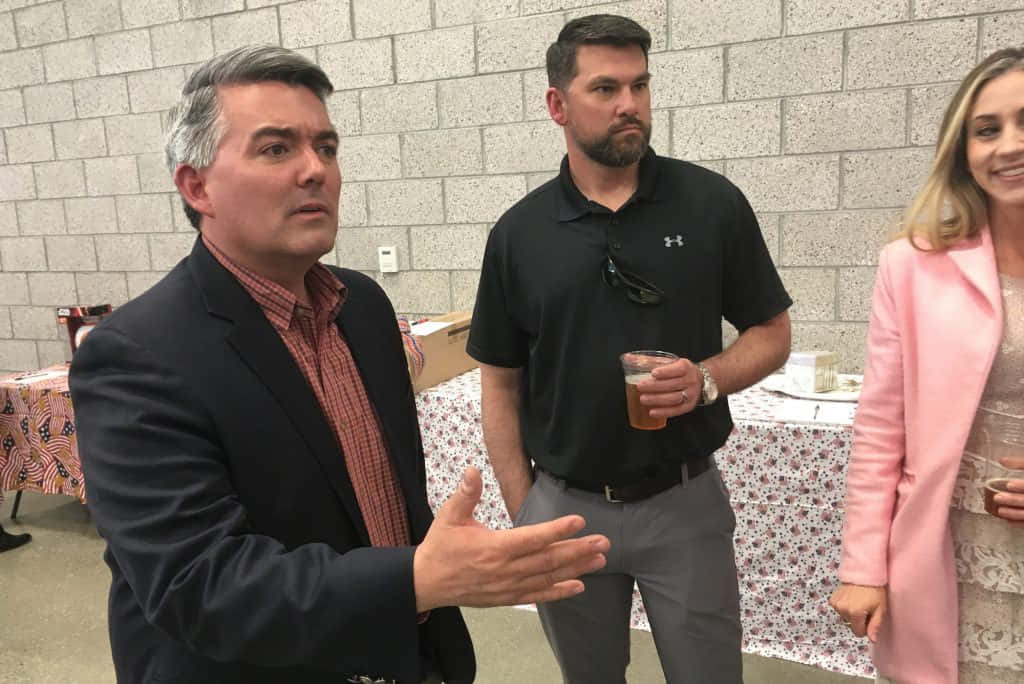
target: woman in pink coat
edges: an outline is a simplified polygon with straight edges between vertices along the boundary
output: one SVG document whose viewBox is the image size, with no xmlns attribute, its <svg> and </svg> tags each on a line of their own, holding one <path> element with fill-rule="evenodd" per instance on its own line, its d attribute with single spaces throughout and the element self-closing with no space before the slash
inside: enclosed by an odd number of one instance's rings
<svg viewBox="0 0 1024 684">
<path fill-rule="evenodd" d="M 984 474 L 979 457 L 983 428 L 995 420 L 1024 427 L 1024 49 L 1007 49 L 990 55 L 967 76 L 950 104 L 942 124 L 936 156 L 926 184 L 908 212 L 902 238 L 889 244 L 881 253 L 874 292 L 865 373 L 848 476 L 840 581 L 830 603 L 857 636 L 869 636 L 880 681 L 893 684 L 1024 683 L 1024 479 L 1011 481 L 1013 493 L 997 495 L 998 517 L 985 515 L 980 493 Z M 1024 469 L 1024 456 L 1003 463 Z"/>
</svg>

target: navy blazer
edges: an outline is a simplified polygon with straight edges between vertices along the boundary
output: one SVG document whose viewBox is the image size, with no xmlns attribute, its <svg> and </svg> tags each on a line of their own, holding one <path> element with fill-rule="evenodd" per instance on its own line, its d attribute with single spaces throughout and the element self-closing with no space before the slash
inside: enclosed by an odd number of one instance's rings
<svg viewBox="0 0 1024 684">
<path fill-rule="evenodd" d="M 90 510 L 107 547 L 105 558 L 113 573 L 109 604 L 110 640 L 119 683 L 340 682 L 355 674 L 419 684 L 424 661 L 432 663 L 449 682 L 472 682 L 476 668 L 470 639 L 458 608 L 435 609 L 425 624 L 417 625 L 412 568 L 414 548 L 371 548 L 340 450 L 311 388 L 259 306 L 198 239 L 191 254 L 150 290 L 118 309 L 91 333 L 72 360 L 70 384 Z M 414 400 L 393 308 L 381 288 L 367 276 L 347 269 L 333 269 L 349 290 L 336 323 L 349 346 L 377 415 L 407 506 L 414 543 L 421 541 L 433 519 L 425 494 L 425 471 Z"/>
</svg>

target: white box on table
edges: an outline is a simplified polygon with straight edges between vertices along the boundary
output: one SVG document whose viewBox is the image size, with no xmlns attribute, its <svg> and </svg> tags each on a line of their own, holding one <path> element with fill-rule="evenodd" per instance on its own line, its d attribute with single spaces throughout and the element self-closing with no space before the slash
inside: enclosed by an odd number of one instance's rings
<svg viewBox="0 0 1024 684">
<path fill-rule="evenodd" d="M 794 352 L 790 354 L 785 367 L 786 378 L 792 388 L 802 392 L 824 392 L 836 389 L 838 380 L 838 354 L 828 351 L 811 351 L 807 352 Z"/>
</svg>

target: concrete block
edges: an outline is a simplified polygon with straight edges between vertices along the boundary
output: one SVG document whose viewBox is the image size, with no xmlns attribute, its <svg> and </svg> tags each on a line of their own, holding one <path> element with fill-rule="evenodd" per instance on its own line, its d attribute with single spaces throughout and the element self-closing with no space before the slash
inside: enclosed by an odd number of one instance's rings
<svg viewBox="0 0 1024 684">
<path fill-rule="evenodd" d="M 111 116 L 104 120 L 110 155 L 124 155 L 148 152 L 158 152 L 163 148 L 160 116 L 156 113 Z"/>
<path fill-rule="evenodd" d="M 157 193 L 161 192 L 176 193 L 177 191 L 164 160 L 164 156 L 162 152 L 136 155 L 140 179 L 140 190 L 144 193 Z"/>
<path fill-rule="evenodd" d="M 561 127 L 550 121 L 503 125 L 485 128 L 483 132 L 485 163 L 485 171 L 489 174 L 557 170 L 565 151 L 564 135 Z"/>
<path fill-rule="evenodd" d="M 71 350 L 68 341 L 63 338 L 67 335 L 61 330 L 61 340 L 36 340 L 36 344 L 39 361 L 39 367 L 44 368 L 55 364 L 67 362 L 71 360 Z"/>
<path fill-rule="evenodd" d="M 982 19 L 982 43 L 981 56 L 987 55 L 999 49 L 1021 44 L 1021 37 L 1024 33 L 1024 11 L 991 16 L 987 16 Z M 1018 0 L 1005 0 L 1004 4 L 1009 5 L 1018 10 L 1022 7 Z"/>
<path fill-rule="evenodd" d="M 394 36 L 394 45 L 397 81 L 406 82 L 453 78 L 472 75 L 475 71 L 475 50 L 474 29 L 471 25 Z"/>
<path fill-rule="evenodd" d="M 244 0 L 181 0 L 181 4 L 182 18 L 187 19 L 210 16 L 218 14 L 223 14 L 243 10 L 245 6 Z"/>
<path fill-rule="evenodd" d="M 379 267 L 377 250 L 379 246 L 394 245 L 397 250 L 399 267 L 402 272 L 410 269 L 411 257 L 409 246 L 408 229 L 404 227 L 371 227 L 369 228 L 344 228 L 339 231 L 336 244 L 338 266 L 365 271 L 377 271 Z"/>
<path fill-rule="evenodd" d="M 393 86 L 363 90 L 361 94 L 361 108 L 364 133 L 379 133 L 400 132 L 436 128 L 438 119 L 436 89 L 433 82 Z"/>
<path fill-rule="evenodd" d="M 82 198 L 72 198 L 64 200 L 67 229 L 69 234 L 93 234 L 117 232 L 117 215 L 114 197 L 84 197 Z"/>
<path fill-rule="evenodd" d="M 0 339 L 12 339 L 13 334 L 8 307 L 4 307 L 0 306 Z"/>
<path fill-rule="evenodd" d="M 347 181 L 357 181 L 391 179 L 400 178 L 402 174 L 402 167 L 399 140 L 399 135 L 380 135 L 376 136 L 344 137 L 340 142 L 338 159 L 341 166 L 343 179 Z"/>
<path fill-rule="evenodd" d="M 522 118 L 528 121 L 550 121 L 550 115 L 547 107 L 546 94 L 548 87 L 548 77 L 545 69 L 535 69 L 522 72 L 522 87 L 523 95 L 522 99 L 524 114 Z"/>
<path fill-rule="evenodd" d="M 722 101 L 724 60 L 721 48 L 705 49 L 653 54 L 649 57 L 649 70 L 652 75 L 651 88 L 652 108 L 678 107 L 718 102 Z"/>
<path fill-rule="evenodd" d="M 58 199 L 17 202 L 17 212 L 21 235 L 48 235 L 63 234 L 67 232 L 64 212 L 63 201 Z"/>
<path fill-rule="evenodd" d="M 410 228 L 410 238 L 413 254 L 413 268 L 417 270 L 438 270 L 471 269 L 480 267 L 490 226 L 476 224 L 457 226 L 426 226 Z"/>
<path fill-rule="evenodd" d="M 778 157 L 729 161 L 726 167 L 728 178 L 742 190 L 755 210 L 759 212 L 771 212 L 833 209 L 838 206 L 838 191 L 839 171 L 838 158 L 833 155 L 816 155 L 818 156 Z"/>
<path fill-rule="evenodd" d="M 481 176 L 461 178 L 449 178 L 444 181 L 446 210 L 446 222 L 454 224 L 469 223 L 485 223 L 492 224 L 510 207 L 528 192 L 523 175 L 511 175 L 509 176 Z M 544 181 L 550 179 L 551 173 L 542 174 Z M 474 268 L 480 268 L 478 263 Z"/>
<path fill-rule="evenodd" d="M 483 172 L 482 145 L 479 129 L 473 128 L 410 133 L 403 136 L 402 153 L 406 177 L 442 176 L 463 175 Z"/>
<path fill-rule="evenodd" d="M 349 40 L 353 35 L 350 19 L 350 8 L 348 0 L 305 0 L 281 6 L 279 10 L 283 47 L 292 48 L 319 45 Z"/>
<path fill-rule="evenodd" d="M 48 45 L 43 48 L 42 52 L 47 80 L 51 81 L 59 81 L 92 77 L 97 75 L 95 50 L 93 38 L 84 38 Z"/>
<path fill-rule="evenodd" d="M 150 264 L 147 235 L 103 235 L 94 237 L 100 271 L 149 271 Z"/>
<path fill-rule="evenodd" d="M 671 148 L 670 139 L 671 135 L 671 123 L 670 125 L 671 113 L 667 110 L 652 112 L 652 132 L 649 144 L 657 153 L 664 155 L 669 155 Z"/>
<path fill-rule="evenodd" d="M 65 0 L 64 4 L 69 36 L 74 38 L 121 30 L 123 26 L 121 21 L 120 4 L 118 0 Z"/>
<path fill-rule="evenodd" d="M 219 54 L 241 46 L 256 44 L 280 45 L 277 11 L 273 8 L 258 10 L 224 16 L 213 17 L 212 24 L 215 53 Z"/>
<path fill-rule="evenodd" d="M 321 264 L 336 266 L 338 265 L 337 250 L 333 248 L 321 256 L 319 260 Z"/>
<path fill-rule="evenodd" d="M 45 237 L 49 271 L 77 271 L 96 270 L 97 262 L 94 244 L 91 236 L 78 235 L 74 236 Z"/>
<path fill-rule="evenodd" d="M 813 33 L 862 26 L 870 26 L 908 20 L 909 16 L 909 6 L 905 0 L 872 0 L 872 2 L 850 2 L 846 0 L 789 0 L 784 4 L 787 34 Z"/>
<path fill-rule="evenodd" d="M 805 322 L 795 322 L 792 327 L 792 350 L 827 350 L 836 352 L 839 356 L 839 371 L 843 373 L 863 373 L 864 355 L 867 333 L 867 323 Z"/>
<path fill-rule="evenodd" d="M 672 112 L 673 146 L 671 156 L 683 159 L 706 160 L 714 159 L 776 155 L 781 152 L 781 109 L 779 100 L 765 100 L 677 109 Z"/>
<path fill-rule="evenodd" d="M 2 165 L 0 169 L 0 201 L 6 201 L 28 199 L 33 199 L 37 196 L 33 178 L 33 171 L 31 165 Z"/>
<path fill-rule="evenodd" d="M 45 340 L 60 340 L 61 331 L 58 326 L 54 309 L 50 307 L 15 306 L 9 308 L 14 338 L 24 339 Z"/>
<path fill-rule="evenodd" d="M 499 19 L 513 17 L 519 14 L 519 0 L 434 0 L 435 25 L 440 27 L 464 24 L 474 24 Z"/>
<path fill-rule="evenodd" d="M 16 202 L 0 202 L 0 236 L 17 236 L 19 233 L 17 219 Z"/>
<path fill-rule="evenodd" d="M 780 235 L 780 229 L 781 215 L 775 214 L 763 214 L 757 214 L 757 218 L 762 235 L 764 241 L 774 264 L 779 265 L 780 247 L 781 240 Z"/>
<path fill-rule="evenodd" d="M 185 79 L 184 70 L 180 67 L 170 67 L 166 68 L 127 75 L 127 81 L 132 112 L 150 112 L 166 110 L 178 102 Z"/>
<path fill-rule="evenodd" d="M 109 304 L 114 307 L 120 306 L 128 301 L 127 281 L 124 273 L 113 273 L 100 272 L 96 273 L 75 273 L 78 293 L 81 301 L 99 304 Z"/>
<path fill-rule="evenodd" d="M 508 73 L 442 81 L 438 83 L 438 102 L 441 126 L 445 128 L 467 126 L 474 126 L 519 121 L 523 120 L 523 106 L 522 87 L 519 73 Z M 543 100 L 543 90 L 537 97 Z M 528 99 L 536 96 L 528 92 Z"/>
<path fill-rule="evenodd" d="M 44 85 L 24 88 L 24 100 L 26 116 L 29 123 L 33 123 L 70 120 L 76 117 L 73 92 L 70 82 Z"/>
<path fill-rule="evenodd" d="M 65 40 L 68 36 L 66 29 L 63 7 L 60 1 L 32 6 L 13 13 L 20 47 L 28 47 Z"/>
<path fill-rule="evenodd" d="M 143 29 L 100 35 L 94 38 L 99 74 L 104 75 L 153 68 L 150 36 L 149 31 Z"/>
<path fill-rule="evenodd" d="M 785 101 L 785 153 L 825 152 L 858 149 L 897 147 L 904 144 L 906 132 L 906 93 L 902 90 L 886 90 L 797 97 Z"/>
<path fill-rule="evenodd" d="M 781 268 L 779 273 L 788 292 L 795 302 L 789 311 L 792 319 L 796 321 L 831 321 L 836 319 L 836 270 L 831 268 Z"/>
<path fill-rule="evenodd" d="M 450 272 L 450 277 L 452 296 L 452 311 L 474 309 L 480 274 L 479 270 Z"/>
<path fill-rule="evenodd" d="M 931 164 L 934 151 L 930 148 L 909 148 L 905 149 L 851 153 L 843 156 L 843 208 L 855 208 L 903 207 L 908 204 L 922 185 Z"/>
<path fill-rule="evenodd" d="M 0 14 L 0 51 L 14 50 L 18 47 L 16 31 L 12 12 L 4 12 Z"/>
<path fill-rule="evenodd" d="M 350 183 L 344 182 L 342 186 L 339 208 L 339 225 L 343 227 L 348 226 L 362 226 L 368 223 L 368 211 L 365 184 L 361 183 Z"/>
<path fill-rule="evenodd" d="M 86 187 L 82 161 L 78 160 L 69 160 L 35 164 L 33 168 L 36 186 L 39 198 L 61 198 L 82 196 L 86 194 Z"/>
<path fill-rule="evenodd" d="M 728 56 L 728 77 L 727 92 L 730 100 L 792 95 L 840 90 L 842 86 L 843 33 L 828 33 L 819 35 L 803 36 L 730 46 Z"/>
<path fill-rule="evenodd" d="M 53 307 L 71 304 L 78 301 L 77 290 L 73 273 L 29 273 L 28 278 L 28 286 L 31 304 L 38 306 L 48 306 Z"/>
<path fill-rule="evenodd" d="M 44 82 L 44 68 L 42 54 L 38 48 L 0 53 L 0 90 L 42 83 Z"/>
<path fill-rule="evenodd" d="M 959 85 L 955 83 L 944 84 L 910 89 L 910 103 L 909 107 L 910 127 L 910 135 L 909 144 L 917 146 L 933 145 L 937 143 L 942 119 L 946 109 Z"/>
<path fill-rule="evenodd" d="M 30 303 L 27 274 L 23 273 L 4 273 L 0 272 L 0 304 L 7 305 L 26 305 Z"/>
<path fill-rule="evenodd" d="M 431 0 L 351 0 L 353 6 L 354 34 L 358 39 L 424 30 L 431 28 Z"/>
<path fill-rule="evenodd" d="M 0 265 L 3 271 L 48 271 L 43 237 L 11 237 L 9 238 L 0 238 Z"/>
<path fill-rule="evenodd" d="M 370 225 L 440 224 L 444 222 L 442 194 L 442 180 L 410 180 L 367 183 L 367 188 Z"/>
<path fill-rule="evenodd" d="M 700 46 L 738 43 L 779 36 L 782 32 L 782 13 L 780 9 L 780 0 L 712 0 L 708 2 L 693 2 L 689 0 L 669 0 L 671 16 L 672 49 L 680 49 Z"/>
<path fill-rule="evenodd" d="M 150 30 L 153 53 L 154 66 L 161 67 L 194 63 L 205 60 L 213 56 L 213 43 L 211 21 L 206 19 L 192 21 L 178 22 L 154 27 Z"/>
<path fill-rule="evenodd" d="M 838 313 L 838 321 L 865 322 L 870 321 L 870 312 L 872 295 L 876 272 L 876 268 L 870 267 L 839 268 Z"/>
<path fill-rule="evenodd" d="M 874 27 L 849 31 L 847 37 L 846 88 L 851 89 L 883 87 L 960 80 L 975 64 L 978 33 L 978 21 L 972 18 Z"/>
<path fill-rule="evenodd" d="M 1021 6 L 1019 0 L 915 0 L 915 17 L 920 19 L 941 17 L 1020 9 Z M 1019 44 L 1019 39 L 1015 42 Z"/>
<path fill-rule="evenodd" d="M 397 312 L 418 312 L 424 314 L 436 314 L 450 311 L 450 285 L 448 272 L 442 271 L 407 271 L 394 274 L 382 274 L 378 276 L 378 282 L 384 289 Z"/>
<path fill-rule="evenodd" d="M 50 125 L 45 124 L 9 128 L 5 130 L 6 147 L 9 164 L 16 164 L 41 161 L 49 161 L 54 159 L 53 139 Z"/>
<path fill-rule="evenodd" d="M 88 194 L 93 196 L 119 194 L 133 194 L 139 192 L 138 170 L 133 156 L 120 156 L 85 160 L 85 168 Z"/>
<path fill-rule="evenodd" d="M 389 37 L 371 40 L 346 42 L 318 47 L 319 63 L 321 67 L 329 77 L 337 90 L 343 90 L 376 86 L 394 83 L 394 76 L 392 64 L 392 46 Z"/>
<path fill-rule="evenodd" d="M 168 271 L 192 251 L 197 234 L 193 233 L 177 233 L 162 235 L 148 235 L 153 270 Z"/>
<path fill-rule="evenodd" d="M 655 52 L 665 51 L 668 47 L 668 17 L 669 9 L 664 0 L 627 0 L 594 6 L 588 4 L 585 8 L 571 10 L 565 13 L 566 21 L 591 14 L 600 13 L 614 14 L 627 17 L 636 21 L 651 34 L 651 50 Z M 556 36 L 552 36 L 550 40 L 553 42 Z"/>
<path fill-rule="evenodd" d="M 69 159 L 102 156 L 107 154 L 106 138 L 103 119 L 82 119 L 57 123 L 53 125 L 53 134 L 57 159 Z"/>
<path fill-rule="evenodd" d="M 490 22 L 477 25 L 477 49 L 479 73 L 484 73 L 543 67 L 545 54 L 548 46 L 554 41 L 565 22 L 561 14 L 549 14 Z"/>
<path fill-rule="evenodd" d="M 26 123 L 25 111 L 20 90 L 0 91 L 0 127 L 5 127 L 21 125 Z"/>
<path fill-rule="evenodd" d="M 178 21 L 180 17 L 178 0 L 122 0 L 121 5 L 123 19 L 125 28 L 135 28 Z"/>
<path fill-rule="evenodd" d="M 173 231 L 172 204 L 169 194 L 127 195 L 116 197 L 118 231 L 122 233 L 168 233 Z M 181 211 L 177 206 L 173 209 Z"/>
<path fill-rule="evenodd" d="M 75 81 L 73 85 L 77 111 L 80 118 L 85 118 L 114 115 L 129 113 L 129 100 L 125 76 L 111 76 Z"/>
<path fill-rule="evenodd" d="M 126 272 L 129 298 L 135 298 L 139 296 L 149 289 L 165 276 L 165 273 L 159 272 Z"/>
<path fill-rule="evenodd" d="M 38 357 L 35 342 L 28 340 L 0 340 L 0 369 L 12 372 L 18 372 L 32 370 L 39 368 Z"/>
<path fill-rule="evenodd" d="M 526 15 L 551 12 L 555 11 L 585 7 L 593 3 L 595 0 L 523 0 L 522 7 L 522 14 Z"/>
<path fill-rule="evenodd" d="M 359 91 L 343 91 L 334 93 L 328 98 L 327 107 L 331 121 L 338 133 L 342 137 L 359 135 L 361 128 L 361 118 L 359 106 Z"/>
<path fill-rule="evenodd" d="M 879 252 L 898 228 L 901 213 L 890 211 L 838 211 L 840 212 L 787 214 L 781 218 L 781 255 L 778 263 L 783 266 L 874 266 L 877 262 Z"/>
</svg>

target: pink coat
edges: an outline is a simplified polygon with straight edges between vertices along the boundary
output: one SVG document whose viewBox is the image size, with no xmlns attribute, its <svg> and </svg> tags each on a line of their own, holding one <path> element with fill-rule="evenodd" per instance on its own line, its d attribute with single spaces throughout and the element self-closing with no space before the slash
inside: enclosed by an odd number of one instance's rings
<svg viewBox="0 0 1024 684">
<path fill-rule="evenodd" d="M 843 582 L 875 586 L 888 585 L 890 617 L 873 651 L 879 673 L 903 684 L 957 684 L 958 618 L 956 575 L 948 513 L 963 450 L 1002 336 L 1003 318 L 1001 293 L 991 237 L 986 228 L 980 237 L 938 254 L 915 250 L 905 239 L 891 243 L 882 251 L 875 285 L 868 338 L 864 385 L 854 425 L 855 434 L 848 474 L 840 577 Z"/>
</svg>

